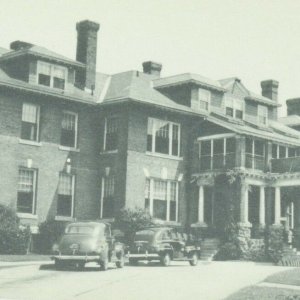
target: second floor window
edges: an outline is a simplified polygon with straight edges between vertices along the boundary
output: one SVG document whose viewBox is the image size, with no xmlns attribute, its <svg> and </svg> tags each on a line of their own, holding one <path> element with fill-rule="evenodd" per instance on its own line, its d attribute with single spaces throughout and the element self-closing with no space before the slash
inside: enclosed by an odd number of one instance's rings
<svg viewBox="0 0 300 300">
<path fill-rule="evenodd" d="M 102 178 L 102 187 L 101 204 L 101 208 L 100 217 L 103 218 L 112 218 L 114 215 L 114 206 L 115 198 L 114 200 L 115 194 L 115 177 L 111 175 L 110 176 Z"/>
<path fill-rule="evenodd" d="M 117 150 L 118 144 L 118 119 L 115 117 L 110 117 L 105 119 L 104 146 L 104 151 L 110 151 Z"/>
<path fill-rule="evenodd" d="M 18 183 L 17 205 L 17 212 L 21 213 L 25 213 L 34 214 L 35 212 L 35 204 L 36 182 L 36 170 L 29 169 L 25 168 L 20 168 L 19 170 Z"/>
<path fill-rule="evenodd" d="M 178 124 L 167 121 L 156 119 L 150 118 L 148 119 L 147 146 L 147 151 L 155 153 L 159 153 L 174 156 L 180 156 L 180 125 Z"/>
<path fill-rule="evenodd" d="M 243 103 L 241 100 L 228 96 L 226 96 L 225 99 L 225 114 L 228 116 L 238 119 L 243 119 L 243 113 L 244 109 L 243 107 Z"/>
<path fill-rule="evenodd" d="M 64 67 L 56 65 L 54 65 L 44 62 L 39 61 L 37 66 L 38 78 L 38 84 L 55 88 L 59 89 L 63 89 L 65 88 L 65 84 L 67 73 L 67 69 Z"/>
<path fill-rule="evenodd" d="M 73 217 L 71 216 L 73 216 L 74 190 L 74 176 L 64 173 L 60 173 L 59 178 L 58 196 L 57 207 L 57 216 Z"/>
<path fill-rule="evenodd" d="M 72 148 L 76 148 L 77 146 L 77 136 L 78 116 L 77 114 L 72 112 L 64 111 L 63 113 L 61 127 L 61 134 L 60 145 Z"/>
<path fill-rule="evenodd" d="M 28 103 L 23 103 L 22 114 L 22 124 L 21 135 L 21 139 L 33 141 L 38 141 L 39 129 L 39 106 L 34 104 Z"/>
<path fill-rule="evenodd" d="M 266 106 L 258 105 L 258 123 L 265 125 L 267 124 L 268 118 L 268 108 Z"/>
<path fill-rule="evenodd" d="M 265 154 L 265 145 L 263 141 L 261 140 L 257 140 L 249 138 L 246 138 L 246 168 L 262 170 L 264 170 L 265 162 L 264 164 Z"/>
</svg>

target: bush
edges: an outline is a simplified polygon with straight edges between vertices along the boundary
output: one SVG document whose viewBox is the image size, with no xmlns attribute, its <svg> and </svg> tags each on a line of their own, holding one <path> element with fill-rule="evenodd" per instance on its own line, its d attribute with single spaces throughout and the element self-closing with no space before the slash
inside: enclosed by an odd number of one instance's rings
<svg viewBox="0 0 300 300">
<path fill-rule="evenodd" d="M 124 242 L 128 244 L 132 243 L 133 241 L 135 232 L 144 228 L 155 225 L 154 224 L 154 222 L 151 216 L 148 212 L 141 208 L 130 209 L 128 208 L 123 208 L 116 217 L 114 226 L 119 229 L 124 233 Z"/>
<path fill-rule="evenodd" d="M 30 236 L 30 231 L 29 227 L 24 226 L 20 226 L 18 218 L 15 211 L 8 207 L 0 204 L 0 254 L 26 254 L 29 248 Z"/>
<path fill-rule="evenodd" d="M 276 263 L 281 259 L 283 255 L 284 239 L 284 230 L 283 226 L 279 225 L 280 226 L 272 226 L 268 228 L 266 239 L 267 245 L 267 251 L 269 259 L 273 262 Z"/>
<path fill-rule="evenodd" d="M 65 228 L 67 224 L 66 222 L 60 222 L 53 220 L 48 220 L 38 225 L 40 226 L 39 227 L 39 234 L 36 241 L 36 250 L 40 253 L 47 254 L 51 253 L 52 249 L 52 246 L 59 241 L 64 232 Z"/>
<path fill-rule="evenodd" d="M 241 252 L 239 248 L 235 243 L 231 242 L 225 242 L 220 248 L 218 252 L 215 256 L 214 259 L 219 261 L 228 260 L 237 260 L 240 258 L 241 254 Z"/>
</svg>

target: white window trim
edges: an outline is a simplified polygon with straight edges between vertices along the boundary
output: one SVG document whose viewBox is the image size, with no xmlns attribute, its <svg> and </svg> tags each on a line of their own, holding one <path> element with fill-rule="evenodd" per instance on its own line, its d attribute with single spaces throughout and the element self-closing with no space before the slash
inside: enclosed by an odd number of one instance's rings
<svg viewBox="0 0 300 300">
<path fill-rule="evenodd" d="M 63 119 L 63 114 L 69 114 L 75 116 L 75 134 L 74 147 L 70 147 L 62 145 L 59 146 L 59 149 L 62 150 L 68 150 L 66 151 L 75 150 L 80 150 L 77 148 L 78 136 L 78 113 L 72 112 L 74 111 L 63 110 L 62 113 L 62 117 Z M 62 131 L 62 128 L 61 129 Z"/>
<path fill-rule="evenodd" d="M 178 208 L 179 202 L 179 181 L 173 180 L 164 180 L 157 178 L 149 178 L 150 183 L 149 202 L 149 212 L 152 217 L 153 215 L 153 210 L 154 190 L 154 180 L 160 180 L 166 182 L 167 182 L 167 207 L 166 211 L 167 217 L 166 215 L 166 220 L 162 220 L 162 221 L 171 222 L 176 222 L 177 224 L 179 217 L 179 206 Z M 175 220 L 170 221 L 170 216 L 171 188 L 171 182 L 175 182 L 176 186 L 176 194 L 175 192 L 176 198 L 176 203 Z"/>
<path fill-rule="evenodd" d="M 55 218 L 55 219 L 59 220 L 66 219 L 64 220 L 69 220 L 74 218 L 74 209 L 75 193 L 75 175 L 67 175 L 71 176 L 72 193 L 71 198 L 71 216 L 62 216 L 57 214 Z M 61 173 L 65 173 L 63 172 L 61 172 L 58 174 L 58 178 L 59 177 Z"/>
<path fill-rule="evenodd" d="M 233 118 L 239 120 L 245 120 L 245 101 L 242 100 L 237 98 L 231 97 L 225 95 L 224 106 L 224 115 L 225 113 L 226 117 Z M 242 105 L 242 119 L 236 117 L 236 111 L 237 109 L 235 104 L 237 103 L 235 102 L 240 102 Z M 233 116 L 230 116 L 226 114 L 226 108 L 228 107 L 233 109 Z M 232 99 L 232 106 L 228 106 L 226 102 L 226 97 Z"/>
<path fill-rule="evenodd" d="M 115 117 L 113 114 L 113 116 L 107 117 L 105 117 L 104 128 L 103 146 L 103 152 L 112 153 L 117 153 L 118 151 L 118 149 L 110 150 L 106 150 L 107 146 L 106 143 L 107 127 L 107 123 L 108 119 L 114 119 L 118 120 L 116 115 Z M 116 129 L 119 130 L 119 128 Z"/>
<path fill-rule="evenodd" d="M 148 120 L 147 126 L 149 126 L 149 123 L 153 124 L 152 125 L 151 131 L 152 133 L 152 147 L 151 151 L 147 151 L 148 154 L 151 154 L 156 156 L 165 157 L 174 157 L 179 158 L 181 157 L 180 153 L 181 149 L 181 124 L 169 121 L 166 121 L 169 125 L 169 145 L 168 154 L 161 153 L 155 152 L 155 145 L 156 147 L 155 140 L 156 135 L 155 128 L 155 122 L 158 121 L 163 121 L 165 120 L 162 120 L 154 118 L 148 118 Z M 178 155 L 172 155 L 172 151 L 173 133 L 173 125 L 179 126 L 178 127 Z M 148 121 L 152 119 L 152 123 Z"/>
<path fill-rule="evenodd" d="M 32 105 L 36 106 L 37 110 L 37 114 L 36 119 L 37 119 L 36 123 L 37 129 L 36 140 L 34 141 L 30 141 L 28 142 L 35 143 L 39 143 L 40 125 L 40 105 L 34 103 L 28 102 L 23 102 L 22 107 L 22 116 L 23 114 L 23 105 L 25 104 Z M 28 140 L 20 139 L 22 141 L 26 141 Z M 23 122 L 22 120 L 21 122 Z"/>
<path fill-rule="evenodd" d="M 200 101 L 207 102 L 208 106 L 207 104 L 207 109 L 206 111 L 210 112 L 211 108 L 210 110 L 211 104 L 211 91 L 207 90 L 208 89 L 198 88 L 198 94 L 197 92 L 198 98 L 198 109 L 201 110 L 206 110 L 200 107 Z M 206 101 L 205 101 L 201 99 L 200 98 L 200 91 L 205 91 L 205 94 L 206 92 L 208 96 L 208 100 Z"/>
<path fill-rule="evenodd" d="M 258 170 L 253 167 L 255 167 L 254 165 L 254 161 L 256 157 L 255 150 L 255 141 L 261 141 L 261 140 L 253 138 L 251 139 L 252 143 L 252 146 L 251 144 L 252 151 L 251 153 L 245 152 L 245 156 L 246 154 L 250 154 L 252 159 L 251 165 L 251 169 L 256 170 Z M 264 141 L 263 142 L 263 155 L 261 157 L 265 158 L 266 154 L 266 145 Z"/>
<path fill-rule="evenodd" d="M 103 176 L 101 179 L 101 188 L 100 205 L 100 219 L 103 219 L 103 211 L 104 195 L 105 179 L 111 177 L 109 176 Z M 115 192 L 116 184 L 115 177 L 114 180 L 114 194 Z M 111 218 L 105 218 L 108 219 L 113 219 Z M 113 175 L 110 176 L 113 177 Z"/>
<path fill-rule="evenodd" d="M 39 68 L 40 70 L 41 63 L 44 64 L 46 64 L 50 66 L 50 84 L 49 88 L 53 88 L 58 90 L 62 90 L 63 89 L 55 88 L 54 85 L 54 80 L 53 71 L 54 67 L 58 67 L 64 69 L 65 71 L 65 79 L 64 77 L 65 83 L 63 91 L 64 90 L 65 90 L 67 82 L 68 74 L 68 68 L 63 66 L 49 63 L 42 61 L 37 61 L 37 69 L 36 84 L 38 85 L 42 85 L 40 84 L 39 83 L 39 74 L 43 74 L 44 73 L 40 73 Z"/>
<path fill-rule="evenodd" d="M 20 169 L 27 170 L 34 172 L 33 173 L 33 197 L 32 202 L 33 200 L 32 207 L 32 212 L 30 213 L 24 213 L 18 212 L 16 213 L 22 215 L 23 218 L 26 218 L 23 216 L 27 216 L 27 218 L 31 216 L 35 216 L 36 214 L 36 210 L 37 202 L 36 204 L 37 186 L 37 169 L 22 167 L 21 166 L 18 170 L 18 173 Z M 17 203 L 16 204 L 17 206 Z"/>
</svg>

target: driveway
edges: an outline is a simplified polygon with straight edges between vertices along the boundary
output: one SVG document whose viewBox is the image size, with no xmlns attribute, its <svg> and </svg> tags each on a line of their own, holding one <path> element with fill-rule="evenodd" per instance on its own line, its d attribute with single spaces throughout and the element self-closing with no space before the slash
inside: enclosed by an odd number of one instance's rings
<svg viewBox="0 0 300 300">
<path fill-rule="evenodd" d="M 56 271 L 51 263 L 40 265 L 28 265 L 4 267 L 0 269 L 0 299 L 40 300 L 53 299 L 84 299 L 88 300 L 101 299 L 149 300 L 170 299 L 174 300 L 185 299 L 222 299 L 244 287 L 260 282 L 266 277 L 277 272 L 288 269 L 287 267 L 276 267 L 269 264 L 257 264 L 250 262 L 200 262 L 197 267 L 191 267 L 187 262 L 173 262 L 171 266 L 166 268 L 154 263 L 147 265 L 143 264 L 133 267 L 129 266 L 122 269 L 117 269 L 112 265 L 107 272 L 100 271 L 97 266 L 90 263 L 82 273 L 72 269 L 61 271 Z"/>
</svg>

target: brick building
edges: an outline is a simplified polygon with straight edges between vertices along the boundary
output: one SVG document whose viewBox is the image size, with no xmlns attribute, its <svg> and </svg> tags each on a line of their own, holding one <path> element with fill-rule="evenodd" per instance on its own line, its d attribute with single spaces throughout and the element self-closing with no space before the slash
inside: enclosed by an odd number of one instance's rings
<svg viewBox="0 0 300 300">
<path fill-rule="evenodd" d="M 296 196 L 300 184 L 298 159 L 300 143 L 300 134 L 287 119 L 277 120 L 277 98 L 278 82 L 271 80 L 261 81 L 262 95 L 257 95 L 248 90 L 238 78 L 212 80 L 196 74 L 187 73 L 164 78 L 160 77 L 162 65 L 149 61 L 143 63 L 143 72 L 131 71 L 110 75 L 96 72 L 97 34 L 100 26 L 90 20 L 77 23 L 77 46 L 76 61 L 39 46 L 20 41 L 11 42 L 10 50 L 0 48 L 0 150 L 1 190 L 0 201 L 15 208 L 22 222 L 34 226 L 47 219 L 66 221 L 77 219 L 112 219 L 121 207 L 145 207 L 156 218 L 167 224 L 174 225 L 178 224 L 210 229 L 216 236 L 224 225 L 228 208 L 227 202 L 233 199 L 235 219 L 255 237 L 260 235 L 264 226 L 281 223 L 300 231 L 300 204 Z M 239 179 L 232 184 L 228 178 Z"/>
</svg>

